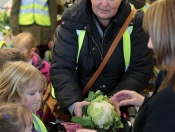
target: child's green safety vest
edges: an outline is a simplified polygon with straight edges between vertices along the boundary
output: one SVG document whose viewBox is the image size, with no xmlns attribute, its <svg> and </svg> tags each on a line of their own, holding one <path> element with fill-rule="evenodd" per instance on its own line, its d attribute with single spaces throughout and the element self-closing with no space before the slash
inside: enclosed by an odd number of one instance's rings
<svg viewBox="0 0 175 132">
<path fill-rule="evenodd" d="M 34 114 L 32 113 L 33 120 L 34 128 L 39 132 L 47 132 L 47 130 L 45 126 L 41 120 Z"/>
</svg>

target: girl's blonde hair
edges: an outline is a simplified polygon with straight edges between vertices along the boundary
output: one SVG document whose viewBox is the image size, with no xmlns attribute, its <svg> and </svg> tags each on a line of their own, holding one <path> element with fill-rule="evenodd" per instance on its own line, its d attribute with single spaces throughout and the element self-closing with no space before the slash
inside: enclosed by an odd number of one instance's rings
<svg viewBox="0 0 175 132">
<path fill-rule="evenodd" d="M 12 40 L 13 45 L 20 45 L 18 44 L 22 45 L 29 50 L 33 48 L 37 49 L 36 45 L 36 41 L 34 37 L 33 37 L 31 33 L 27 32 L 22 32 L 24 33 L 21 33 L 14 37 L 13 42 Z"/>
<path fill-rule="evenodd" d="M 24 132 L 27 126 L 28 127 L 32 126 L 32 114 L 30 110 L 29 110 L 25 107 L 19 104 L 5 103 L 7 104 L 1 104 L 0 107 L 0 132 Z"/>
<path fill-rule="evenodd" d="M 0 75 L 0 101 L 1 103 L 14 102 L 20 102 L 26 97 L 23 97 L 23 93 L 26 88 L 29 88 L 29 85 L 36 81 L 37 80 L 41 80 L 41 81 L 43 84 L 42 89 L 43 87 L 43 90 L 47 87 L 46 80 L 45 78 L 37 68 L 26 62 L 21 61 L 18 61 L 14 62 L 9 62 L 5 64 Z"/>
<path fill-rule="evenodd" d="M 159 91 L 169 86 L 173 86 L 175 91 L 175 14 L 174 16 L 175 8 L 175 0 L 158 0 L 151 5 L 147 11 L 144 16 L 143 25 L 143 27 L 147 33 L 149 33 L 152 40 L 153 45 L 153 49 L 155 53 L 156 57 L 157 64 L 159 68 L 159 69 L 168 71 L 159 89 Z"/>
</svg>

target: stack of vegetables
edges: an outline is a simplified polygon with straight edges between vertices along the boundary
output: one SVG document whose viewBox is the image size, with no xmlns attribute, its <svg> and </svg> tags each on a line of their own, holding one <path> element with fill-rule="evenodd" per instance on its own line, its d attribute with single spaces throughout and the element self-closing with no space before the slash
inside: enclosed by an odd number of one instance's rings
<svg viewBox="0 0 175 132">
<path fill-rule="evenodd" d="M 116 129 L 123 128 L 123 124 L 121 122 L 120 116 L 117 114 L 115 110 L 113 105 L 110 103 L 109 98 L 100 91 L 98 89 L 98 91 L 94 93 L 95 92 L 90 91 L 88 96 L 85 100 L 91 103 L 88 106 L 84 107 L 84 113 L 83 117 L 79 117 L 73 116 L 71 120 L 73 122 L 81 124 L 83 127 L 84 128 L 88 128 L 98 130 L 105 130 L 116 131 Z"/>
</svg>

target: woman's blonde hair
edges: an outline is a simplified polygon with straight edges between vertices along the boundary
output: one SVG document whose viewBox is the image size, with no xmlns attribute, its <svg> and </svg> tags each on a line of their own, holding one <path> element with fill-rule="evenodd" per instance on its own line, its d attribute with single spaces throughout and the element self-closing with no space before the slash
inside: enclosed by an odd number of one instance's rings
<svg viewBox="0 0 175 132">
<path fill-rule="evenodd" d="M 32 114 L 30 110 L 29 110 L 25 107 L 19 104 L 5 103 L 7 104 L 1 104 L 0 107 L 0 132 L 24 132 L 26 128 L 26 127 L 30 127 L 32 124 Z"/>
<path fill-rule="evenodd" d="M 18 44 L 22 45 L 29 50 L 33 48 L 37 49 L 35 48 L 37 48 L 36 45 L 36 41 L 34 37 L 33 37 L 31 33 L 27 32 L 22 32 L 24 33 L 21 33 L 14 37 L 13 42 L 12 40 L 13 45 L 20 45 Z"/>
<path fill-rule="evenodd" d="M 21 102 L 21 101 L 26 98 L 23 95 L 24 90 L 27 88 L 32 87 L 28 85 L 33 84 L 37 80 L 41 80 L 41 81 L 43 84 L 42 89 L 43 87 L 43 90 L 47 87 L 46 80 L 44 76 L 42 74 L 37 68 L 26 62 L 21 61 L 17 61 L 15 62 L 9 62 L 5 64 L 0 75 L 0 101 L 1 103 L 14 102 Z"/>
<path fill-rule="evenodd" d="M 174 91 L 175 89 L 175 14 L 174 16 L 175 8 L 175 0 L 158 0 L 151 5 L 147 11 L 144 16 L 143 25 L 143 27 L 147 33 L 149 33 L 152 40 L 153 48 L 154 51 L 156 56 L 157 66 L 162 70 L 166 70 L 167 72 L 166 76 L 165 76 L 164 80 L 161 85 L 159 90 L 161 90 L 169 86 L 174 86 Z"/>
</svg>

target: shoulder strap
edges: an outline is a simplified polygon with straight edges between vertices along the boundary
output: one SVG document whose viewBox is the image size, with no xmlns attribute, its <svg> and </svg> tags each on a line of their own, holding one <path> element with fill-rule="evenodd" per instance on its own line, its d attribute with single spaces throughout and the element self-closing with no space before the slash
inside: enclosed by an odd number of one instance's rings
<svg viewBox="0 0 175 132">
<path fill-rule="evenodd" d="M 105 57 L 97 70 L 86 85 L 82 91 L 82 95 L 84 96 L 92 85 L 99 75 L 103 69 L 110 57 L 118 44 L 118 43 L 120 40 L 124 32 L 131 21 L 137 10 L 134 8 L 131 12 L 123 25 L 115 39 L 109 49 Z"/>
</svg>

